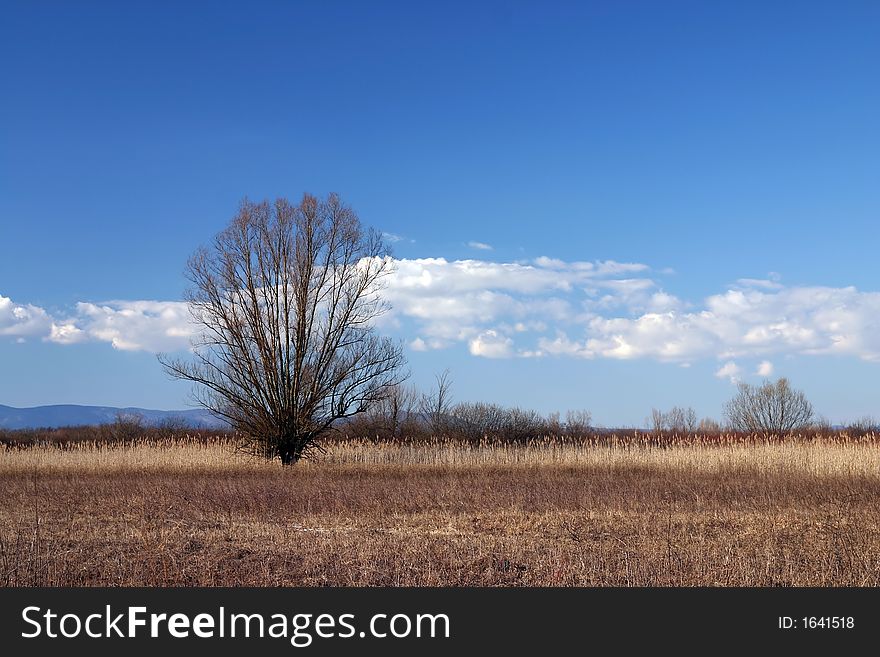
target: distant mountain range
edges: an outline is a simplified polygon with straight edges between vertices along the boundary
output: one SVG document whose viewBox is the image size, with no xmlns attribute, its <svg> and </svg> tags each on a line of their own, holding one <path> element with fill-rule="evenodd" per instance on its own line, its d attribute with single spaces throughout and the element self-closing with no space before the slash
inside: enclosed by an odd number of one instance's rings
<svg viewBox="0 0 880 657">
<path fill-rule="evenodd" d="M 0 428 L 8 429 L 51 428 L 69 426 L 106 424 L 114 422 L 120 414 L 131 415 L 139 415 L 147 425 L 158 425 L 164 420 L 172 420 L 184 422 L 194 428 L 224 428 L 226 424 L 203 409 L 193 409 L 174 411 L 154 410 L 130 407 L 126 408 L 76 405 L 52 405 L 22 408 L 0 405 Z"/>
</svg>

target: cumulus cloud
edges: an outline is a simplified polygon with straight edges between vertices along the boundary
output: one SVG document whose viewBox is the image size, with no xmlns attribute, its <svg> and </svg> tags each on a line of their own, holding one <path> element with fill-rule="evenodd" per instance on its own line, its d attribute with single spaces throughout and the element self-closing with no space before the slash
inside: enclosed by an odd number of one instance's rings
<svg viewBox="0 0 880 657">
<path fill-rule="evenodd" d="M 773 292 L 733 290 L 706 298 L 704 309 L 694 312 L 647 313 L 637 317 L 593 320 L 587 328 L 597 349 L 612 344 L 620 346 L 615 353 L 652 357 L 662 360 L 708 356 L 732 357 L 759 356 L 780 353 L 831 354 L 849 355 L 872 361 L 880 360 L 880 293 L 860 292 L 854 288 L 792 287 Z"/>
<path fill-rule="evenodd" d="M 443 346 L 463 342 L 469 345 L 476 341 L 478 351 L 483 355 L 479 335 L 488 330 L 521 334 L 524 340 L 535 340 L 535 334 L 549 330 L 551 325 L 565 327 L 581 315 L 593 312 L 596 300 L 585 290 L 602 289 L 608 297 L 616 295 L 632 305 L 635 293 L 650 297 L 647 292 L 656 287 L 652 280 L 631 278 L 634 271 L 644 271 L 647 266 L 612 262 L 565 262 L 544 257 L 533 261 L 502 263 L 471 259 L 451 261 L 441 258 L 403 259 L 394 261 L 394 274 L 389 277 L 384 293 L 394 310 L 383 322 L 400 326 L 401 320 L 415 321 L 415 331 L 428 349 L 431 340 Z M 517 348 L 501 352 L 507 355 L 518 355 L 523 351 L 535 351 L 535 346 L 518 341 Z M 624 278 L 614 278 L 615 273 L 623 274 Z"/>
<path fill-rule="evenodd" d="M 570 356 L 589 359 L 595 357 L 595 353 L 586 347 L 585 343 L 581 343 L 572 340 L 562 331 L 558 331 L 554 339 L 543 337 L 538 338 L 539 353 L 561 356 Z"/>
<path fill-rule="evenodd" d="M 765 279 L 741 279 L 727 289 L 697 302 L 684 300 L 662 289 L 646 264 L 608 261 L 565 261 L 545 256 L 527 261 L 501 262 L 473 259 L 450 261 L 443 258 L 395 259 L 383 293 L 393 308 L 378 324 L 380 330 L 401 335 L 415 352 L 464 346 L 475 356 L 494 358 L 521 357 L 565 357 L 583 359 L 650 359 L 683 365 L 706 359 L 723 361 L 721 379 L 742 375 L 736 361 L 755 359 L 748 369 L 760 377 L 773 374 L 771 356 L 824 354 L 847 356 L 880 362 L 880 292 L 863 292 L 853 287 L 783 286 L 774 274 Z M 194 330 L 185 303 L 177 301 L 119 301 L 104 303 L 80 302 L 72 312 L 57 314 L 0 296 L 0 335 L 16 339 L 35 338 L 62 344 L 96 341 L 105 342 L 120 350 L 173 351 L 187 348 Z"/>
<path fill-rule="evenodd" d="M 83 333 L 85 338 L 109 343 L 116 349 L 127 351 L 149 351 L 153 352 L 174 351 L 187 348 L 196 328 L 191 324 L 187 303 L 174 301 L 116 301 L 105 304 L 77 303 L 77 315 L 72 324 Z"/>
<path fill-rule="evenodd" d="M 698 303 L 687 302 L 659 288 L 654 279 L 633 274 L 650 270 L 640 263 L 569 262 L 544 256 L 529 262 L 498 263 L 476 260 L 447 261 L 441 258 L 400 260 L 387 292 L 398 317 L 416 321 L 421 335 L 443 340 L 445 344 L 470 343 L 487 330 L 499 330 L 514 341 L 504 354 L 626 359 L 648 358 L 681 364 L 700 359 L 764 358 L 778 354 L 839 354 L 880 362 L 880 293 L 860 291 L 853 287 L 783 286 L 774 275 L 767 279 L 741 279 L 733 286 Z M 759 371 L 772 371 L 769 361 L 759 366 Z"/>
<path fill-rule="evenodd" d="M 53 342 L 60 344 L 72 344 L 84 341 L 88 339 L 87 333 L 76 325 L 72 319 L 65 322 L 57 323 L 53 322 L 47 340 Z"/>
<path fill-rule="evenodd" d="M 72 314 L 53 316 L 43 308 L 29 304 L 17 304 L 7 297 L 0 296 L 0 336 L 13 336 L 19 341 L 30 338 L 66 345 L 90 341 L 105 342 L 120 350 L 133 351 L 177 351 L 188 347 L 196 329 L 191 323 L 186 303 L 178 301 L 116 301 L 100 304 L 82 302 L 77 304 Z"/>
<path fill-rule="evenodd" d="M 490 329 L 482 332 L 469 342 L 469 349 L 471 354 L 488 358 L 506 358 L 512 355 L 513 340 L 503 335 L 495 330 Z"/>
<path fill-rule="evenodd" d="M 72 344 L 90 341 L 109 343 L 113 348 L 124 351 L 140 351 L 157 352 L 182 350 L 189 347 L 191 338 L 195 333 L 195 326 L 191 323 L 187 304 L 179 301 L 115 301 L 99 304 L 84 302 L 78 303 L 74 314 L 69 317 L 54 319 L 43 336 L 43 340 L 60 344 Z"/>
<path fill-rule="evenodd" d="M 30 304 L 15 304 L 10 298 L 0 295 L 0 336 L 6 336 L 23 339 L 29 337 L 42 337 L 51 329 L 52 321 L 46 310 Z"/>
<path fill-rule="evenodd" d="M 479 250 L 489 251 L 493 250 L 493 246 L 489 244 L 483 242 L 475 241 L 470 241 L 466 244 L 471 248 Z"/>
<path fill-rule="evenodd" d="M 741 372 L 741 368 L 733 361 L 728 361 L 719 368 L 715 373 L 716 378 L 729 379 L 731 383 L 737 383 L 739 380 L 739 376 Z"/>
<path fill-rule="evenodd" d="M 429 348 L 426 342 L 420 337 L 416 337 L 416 338 L 409 342 L 409 346 L 412 350 L 421 352 L 429 350 Z"/>
</svg>

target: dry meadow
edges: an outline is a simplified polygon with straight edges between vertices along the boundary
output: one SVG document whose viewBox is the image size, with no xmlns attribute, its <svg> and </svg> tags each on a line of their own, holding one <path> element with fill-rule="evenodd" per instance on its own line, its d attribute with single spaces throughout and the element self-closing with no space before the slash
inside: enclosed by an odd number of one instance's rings
<svg viewBox="0 0 880 657">
<path fill-rule="evenodd" d="M 430 441 L 411 444 L 346 440 L 331 443 L 320 458 L 288 468 L 240 454 L 228 439 L 172 439 L 123 445 L 87 443 L 0 448 L 0 584 L 7 586 L 299 586 L 874 586 L 880 582 L 880 446 L 872 438 L 851 439 L 844 435 L 780 440 L 751 437 L 657 441 L 636 436 L 588 441 L 545 440 L 522 445 Z"/>
</svg>

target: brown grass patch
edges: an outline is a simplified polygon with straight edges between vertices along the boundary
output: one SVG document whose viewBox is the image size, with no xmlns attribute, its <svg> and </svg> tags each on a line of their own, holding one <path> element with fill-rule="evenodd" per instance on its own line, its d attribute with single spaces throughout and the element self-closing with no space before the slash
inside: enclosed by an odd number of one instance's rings
<svg viewBox="0 0 880 657">
<path fill-rule="evenodd" d="M 436 442 L 411 445 L 344 441 L 333 444 L 321 461 L 287 468 L 235 454 L 229 441 L 170 441 L 128 445 L 85 444 L 0 451 L 0 585 L 128 585 L 358 585 L 487 586 L 628 585 L 864 586 L 880 584 L 880 446 L 854 441 L 753 441 L 720 446 L 698 444 L 664 447 L 625 444 L 579 445 L 550 440 L 530 445 L 476 445 Z"/>
</svg>

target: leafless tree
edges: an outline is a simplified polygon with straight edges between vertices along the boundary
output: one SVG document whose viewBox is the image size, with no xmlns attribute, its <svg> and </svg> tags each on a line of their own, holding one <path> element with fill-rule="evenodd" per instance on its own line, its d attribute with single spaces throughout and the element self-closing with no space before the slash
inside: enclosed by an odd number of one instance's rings
<svg viewBox="0 0 880 657">
<path fill-rule="evenodd" d="M 146 421 L 143 415 L 137 412 L 131 411 L 121 410 L 116 413 L 114 421 L 106 426 L 111 440 L 127 443 L 135 440 L 141 437 L 145 434 L 147 428 Z"/>
<path fill-rule="evenodd" d="M 677 433 L 691 433 L 696 431 L 698 420 L 697 415 L 694 409 L 690 407 L 684 407 L 674 406 L 667 414 L 667 425 L 669 431 Z"/>
<path fill-rule="evenodd" d="M 682 407 L 676 406 L 666 412 L 661 411 L 658 409 L 652 409 L 651 421 L 652 429 L 657 432 L 688 433 L 693 433 L 697 428 L 698 423 L 696 411 L 690 407 Z"/>
<path fill-rule="evenodd" d="M 571 410 L 566 412 L 565 432 L 568 437 L 584 437 L 588 435 L 591 429 L 592 415 L 590 411 L 583 409 L 581 410 Z"/>
<path fill-rule="evenodd" d="M 793 389 L 787 379 L 781 378 L 774 383 L 766 380 L 761 386 L 754 386 L 744 383 L 739 383 L 737 395 L 725 405 L 725 415 L 730 427 L 737 431 L 784 434 L 806 429 L 813 418 L 813 409 L 803 392 Z"/>
<path fill-rule="evenodd" d="M 504 431 L 505 417 L 505 410 L 500 405 L 484 402 L 459 402 L 451 408 L 448 418 L 449 427 L 456 436 L 472 441 L 499 435 Z"/>
<path fill-rule="evenodd" d="M 423 395 L 420 404 L 420 409 L 426 420 L 432 433 L 437 436 L 446 434 L 450 411 L 452 407 L 452 382 L 450 373 L 448 369 L 435 376 L 435 387 L 431 392 Z"/>
<path fill-rule="evenodd" d="M 282 198 L 273 204 L 244 201 L 228 227 L 216 236 L 211 247 L 199 249 L 188 262 L 187 274 L 192 286 L 187 296 L 192 316 L 201 331 L 193 343 L 191 360 L 159 358 L 171 376 L 196 383 L 194 394 L 197 402 L 228 422 L 246 438 L 252 450 L 288 465 L 309 454 L 337 421 L 365 411 L 402 380 L 403 353 L 401 345 L 376 333 L 373 321 L 388 309 L 381 295 L 382 282 L 392 264 L 379 232 L 364 229 L 355 213 L 334 194 L 323 200 L 306 194 L 297 206 Z"/>
<path fill-rule="evenodd" d="M 660 409 L 652 408 L 651 415 L 647 421 L 648 425 L 653 431 L 658 432 L 664 431 L 665 415 Z"/>
<path fill-rule="evenodd" d="M 156 425 L 158 432 L 163 435 L 169 437 L 179 437 L 184 435 L 194 427 L 185 417 L 172 415 L 162 418 Z"/>
<path fill-rule="evenodd" d="M 711 434 L 720 433 L 722 430 L 720 423 L 711 418 L 702 418 L 698 424 L 697 429 L 700 433 L 707 434 Z"/>
<path fill-rule="evenodd" d="M 854 421 L 847 426 L 847 431 L 858 436 L 863 436 L 869 434 L 880 433 L 880 422 L 871 416 L 864 416 Z"/>
<path fill-rule="evenodd" d="M 448 432 L 457 437 L 471 441 L 486 439 L 506 440 L 512 442 L 521 442 L 547 435 L 551 432 L 552 421 L 543 417 L 534 410 L 517 407 L 504 407 L 498 404 L 483 402 L 461 402 L 451 408 L 448 415 Z"/>
<path fill-rule="evenodd" d="M 402 384 L 389 387 L 384 397 L 380 399 L 371 412 L 369 420 L 369 424 L 384 438 L 401 438 L 416 421 L 416 410 L 419 400 L 419 393 L 415 388 Z"/>
</svg>

